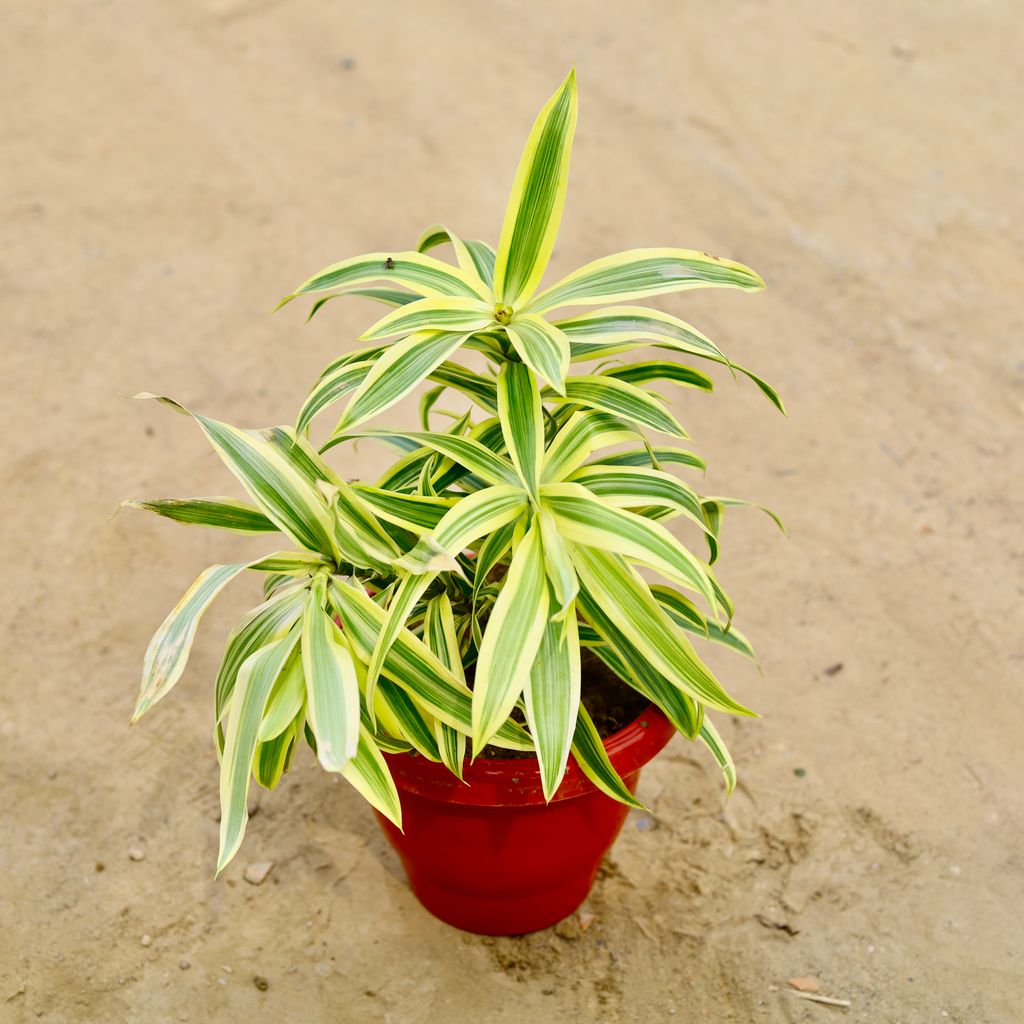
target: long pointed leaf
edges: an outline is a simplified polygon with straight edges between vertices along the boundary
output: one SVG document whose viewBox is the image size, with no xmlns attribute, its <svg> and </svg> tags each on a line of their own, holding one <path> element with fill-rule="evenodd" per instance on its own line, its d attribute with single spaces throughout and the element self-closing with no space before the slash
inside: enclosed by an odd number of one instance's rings
<svg viewBox="0 0 1024 1024">
<path fill-rule="evenodd" d="M 298 544 L 308 550 L 334 556 L 339 556 L 333 537 L 331 518 L 323 498 L 309 484 L 292 458 L 258 435 L 189 411 L 173 400 L 145 393 L 135 397 L 154 398 L 182 413 L 189 415 L 198 423 L 216 452 L 265 514 Z"/>
<path fill-rule="evenodd" d="M 483 329 L 494 322 L 494 306 L 479 299 L 457 296 L 423 298 L 393 310 L 362 333 L 360 341 L 374 341 L 394 336 L 431 331 L 468 333 Z"/>
<path fill-rule="evenodd" d="M 624 681 L 640 692 L 660 708 L 678 730 L 691 739 L 695 738 L 703 720 L 703 707 L 666 679 L 628 640 L 616 623 L 614 609 L 605 609 L 585 588 L 581 588 L 578 605 L 583 615 L 605 642 L 591 649 Z"/>
<path fill-rule="evenodd" d="M 317 758 L 327 771 L 340 771 L 355 754 L 359 738 L 359 686 L 352 655 L 347 641 L 323 607 L 325 592 L 322 582 L 312 588 L 307 597 L 302 626 L 302 658 L 307 687 L 308 721 L 317 741 Z"/>
<path fill-rule="evenodd" d="M 459 678 L 465 680 L 459 644 L 456 633 L 451 602 L 446 593 L 442 592 L 428 601 L 424 623 L 424 641 L 443 664 Z M 463 775 L 467 738 L 464 732 L 459 731 L 444 723 L 435 720 L 435 733 L 441 758 L 450 771 L 462 780 Z"/>
<path fill-rule="evenodd" d="M 481 271 L 487 269 L 486 265 L 482 267 L 477 261 L 479 250 L 475 248 L 484 243 L 467 243 L 442 224 L 436 224 L 426 229 L 421 236 L 416 247 L 419 252 L 425 253 L 438 246 L 447 243 L 452 245 L 459 268 L 465 275 L 480 277 L 480 283 L 490 288 L 491 272 L 485 277 Z M 493 253 L 490 265 L 493 269 Z"/>
<path fill-rule="evenodd" d="M 729 696 L 697 655 L 687 637 L 658 604 L 644 579 L 619 556 L 578 546 L 572 554 L 582 584 L 602 607 L 615 609 L 615 622 L 625 638 L 643 655 L 660 674 L 697 701 L 732 714 L 754 716 L 753 712 Z"/>
<path fill-rule="evenodd" d="M 503 224 L 494 271 L 494 290 L 498 300 L 512 306 L 522 298 L 528 298 L 535 290 L 547 266 L 560 223 L 568 181 L 568 168 L 578 109 L 575 73 L 573 69 L 559 88 L 538 115 L 527 141 L 512 188 Z"/>
<path fill-rule="evenodd" d="M 548 598 L 539 528 L 535 525 L 529 529 L 514 555 L 500 593 L 486 627 L 477 663 L 473 695 L 473 756 L 477 756 L 511 712 L 523 689 L 525 679 L 541 641 L 547 619 Z"/>
<path fill-rule="evenodd" d="M 561 481 L 581 465 L 596 451 L 604 447 L 635 440 L 639 431 L 614 416 L 592 409 L 583 409 L 573 413 L 556 434 L 546 451 L 542 479 L 546 483 Z"/>
<path fill-rule="evenodd" d="M 329 291 L 354 285 L 377 281 L 399 284 L 422 296 L 461 295 L 472 297 L 489 298 L 477 280 L 460 270 L 434 258 L 418 252 L 407 251 L 392 253 L 371 253 L 341 261 L 325 268 L 298 286 L 293 293 L 283 299 L 278 308 L 300 295 Z"/>
<path fill-rule="evenodd" d="M 388 766 L 376 745 L 372 735 L 364 726 L 360 726 L 358 744 L 355 755 L 341 767 L 340 774 L 377 810 L 386 817 L 398 828 L 402 829 L 402 812 L 399 796 Z"/>
<path fill-rule="evenodd" d="M 646 807 L 635 798 L 612 765 L 599 734 L 585 706 L 580 704 L 571 750 L 580 768 L 595 786 L 610 797 L 630 807 L 646 811 Z"/>
<path fill-rule="evenodd" d="M 421 332 L 396 343 L 386 350 L 351 397 L 341 418 L 334 431 L 335 435 L 349 431 L 359 424 L 392 406 L 426 378 L 434 368 L 460 347 L 466 336 L 462 333 L 434 332 Z"/>
<path fill-rule="evenodd" d="M 298 631 L 293 631 L 289 636 L 264 647 L 249 657 L 242 666 L 233 695 L 221 768 L 220 787 L 221 816 L 220 841 L 217 869 L 218 875 L 236 853 L 241 843 L 248 818 L 247 797 L 253 757 L 267 700 L 298 639 Z"/>
<path fill-rule="evenodd" d="M 520 517 L 526 507 L 526 496 L 521 487 L 497 485 L 470 494 L 460 499 L 445 515 L 432 533 L 422 535 L 415 547 L 393 563 L 399 570 L 416 573 L 433 572 L 456 569 L 455 558 L 472 542 L 497 530 Z"/>
<path fill-rule="evenodd" d="M 563 778 L 575 731 L 577 714 L 580 703 L 580 649 L 574 608 L 571 603 L 565 625 L 553 620 L 546 624 L 537 653 L 529 672 L 525 692 L 526 717 L 535 741 L 545 799 L 550 802 Z"/>
<path fill-rule="evenodd" d="M 205 611 L 227 583 L 248 567 L 249 563 L 214 565 L 203 571 L 173 608 L 152 638 L 145 654 L 140 692 L 132 718 L 133 723 L 170 691 L 180 678 L 185 668 L 199 622 Z"/>
<path fill-rule="evenodd" d="M 687 433 L 660 401 L 644 390 L 626 382 L 600 375 L 582 375 L 567 379 L 564 397 L 556 395 L 544 395 L 555 401 L 565 401 L 599 410 L 644 427 L 684 439 L 688 437 Z"/>
<path fill-rule="evenodd" d="M 186 525 L 199 525 L 213 527 L 241 533 L 276 532 L 280 528 L 257 509 L 230 497 L 211 497 L 207 498 L 175 499 L 130 499 L 122 502 L 122 507 L 130 507 L 148 511 Z"/>
<path fill-rule="evenodd" d="M 399 633 L 384 662 L 383 673 L 404 689 L 433 716 L 467 733 L 472 730 L 471 691 L 430 650 L 419 638 L 406 630 Z M 341 618 L 346 635 L 355 646 L 361 659 L 368 660 L 387 614 L 357 586 L 340 586 L 334 581 L 329 590 L 333 608 Z M 510 721 L 503 724 L 491 741 L 511 749 L 530 750 L 533 744 L 523 729 Z"/>
<path fill-rule="evenodd" d="M 703 595 L 713 609 L 717 606 L 717 596 L 708 571 L 691 552 L 663 526 L 628 511 L 607 505 L 589 495 L 584 488 L 571 484 L 550 484 L 542 488 L 542 501 L 554 516 L 561 535 L 570 542 L 615 553 L 656 570 L 669 578 L 693 589 Z"/>
<path fill-rule="evenodd" d="M 751 291 L 761 290 L 765 283 L 755 272 L 740 263 L 693 250 L 666 248 L 632 250 L 608 256 L 585 265 L 567 276 L 534 298 L 528 305 L 528 312 L 543 313 L 556 307 L 621 302 L 637 298 L 703 287 L 728 287 Z"/>
<path fill-rule="evenodd" d="M 224 655 L 216 677 L 214 706 L 218 741 L 223 750 L 223 736 L 221 722 L 232 696 L 241 666 L 254 652 L 285 635 L 301 615 L 305 600 L 306 587 L 294 586 L 288 589 L 278 590 L 258 607 L 250 611 L 229 635 Z"/>
</svg>

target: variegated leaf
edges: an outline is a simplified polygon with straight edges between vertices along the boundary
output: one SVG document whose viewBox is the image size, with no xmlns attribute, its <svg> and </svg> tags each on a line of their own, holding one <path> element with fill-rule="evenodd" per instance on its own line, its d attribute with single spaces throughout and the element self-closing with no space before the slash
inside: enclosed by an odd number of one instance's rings
<svg viewBox="0 0 1024 1024">
<path fill-rule="evenodd" d="M 247 796 L 253 758 L 268 698 L 298 639 L 298 630 L 293 630 L 288 636 L 263 647 L 246 659 L 239 672 L 231 703 L 220 777 L 221 822 L 217 874 L 221 872 L 234 856 L 240 846 L 248 819 Z"/>
<path fill-rule="evenodd" d="M 569 163 L 578 110 L 575 70 L 572 71 L 538 115 L 527 141 L 512 188 L 505 216 L 494 269 L 494 291 L 500 302 L 513 306 L 521 299 L 527 299 L 536 289 L 546 268 L 559 227 L 567 188 Z"/>
<path fill-rule="evenodd" d="M 413 251 L 391 253 L 373 253 L 351 258 L 328 266 L 301 284 L 279 304 L 278 309 L 300 295 L 319 293 L 371 282 L 388 282 L 405 287 L 421 296 L 459 295 L 487 299 L 488 295 L 475 277 L 432 257 Z"/>
<path fill-rule="evenodd" d="M 327 771 L 340 771 L 355 754 L 359 738 L 359 687 L 352 655 L 348 642 L 324 608 L 325 592 L 324 577 L 319 577 L 306 599 L 302 628 L 302 660 L 307 690 L 307 716 L 317 743 L 317 758 Z"/>
<path fill-rule="evenodd" d="M 625 638 L 650 662 L 654 669 L 696 701 L 732 714 L 754 716 L 752 712 L 729 696 L 697 655 L 686 636 L 654 599 L 647 582 L 619 556 L 577 545 L 572 555 L 581 583 L 601 606 L 615 609 L 616 623 Z"/>
<path fill-rule="evenodd" d="M 528 673 L 525 691 L 525 707 L 527 720 L 535 742 L 545 800 L 550 801 L 562 781 L 575 731 L 581 690 L 580 651 L 574 605 L 570 602 L 565 623 L 552 620 L 545 624 L 538 650 Z"/>
<path fill-rule="evenodd" d="M 277 532 L 279 527 L 253 506 L 229 497 L 211 497 L 184 499 L 130 499 L 122 502 L 122 507 L 130 507 L 152 512 L 183 524 L 208 526 L 242 533 Z"/>
<path fill-rule="evenodd" d="M 703 287 L 727 287 L 755 291 L 764 288 L 764 282 L 755 272 L 740 263 L 694 250 L 666 248 L 632 250 L 608 256 L 585 265 L 567 276 L 531 300 L 524 311 L 542 314 L 556 307 L 624 302 L 632 299 Z"/>
<path fill-rule="evenodd" d="M 556 327 L 539 316 L 526 314 L 515 317 L 505 328 L 508 338 L 519 357 L 539 376 L 546 380 L 557 393 L 564 393 L 565 379 L 570 364 L 570 348 L 568 338 Z"/>
<path fill-rule="evenodd" d="M 486 627 L 477 663 L 473 695 L 473 756 L 476 757 L 509 715 L 523 690 L 524 681 L 537 652 L 548 617 L 548 598 L 539 528 L 535 524 L 527 532 L 514 554 L 500 593 Z"/>
</svg>

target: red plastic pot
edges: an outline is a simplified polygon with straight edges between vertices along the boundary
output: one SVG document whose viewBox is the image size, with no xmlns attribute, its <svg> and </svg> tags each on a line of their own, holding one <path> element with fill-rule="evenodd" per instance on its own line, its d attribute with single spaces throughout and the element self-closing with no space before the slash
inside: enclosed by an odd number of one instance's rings
<svg viewBox="0 0 1024 1024">
<path fill-rule="evenodd" d="M 443 766 L 412 754 L 385 755 L 401 796 L 404 834 L 378 813 L 382 828 L 401 859 L 413 891 L 425 908 L 445 922 L 468 931 L 492 935 L 524 934 L 552 925 L 570 915 L 588 895 L 603 857 L 622 828 L 628 808 L 595 789 L 571 757 L 565 778 L 550 805 L 544 802 L 536 759 L 479 759 L 465 766 L 464 785 Z M 675 729 L 653 705 L 636 720 L 604 741 L 610 760 L 633 793 L 641 770 L 670 740 Z"/>
</svg>

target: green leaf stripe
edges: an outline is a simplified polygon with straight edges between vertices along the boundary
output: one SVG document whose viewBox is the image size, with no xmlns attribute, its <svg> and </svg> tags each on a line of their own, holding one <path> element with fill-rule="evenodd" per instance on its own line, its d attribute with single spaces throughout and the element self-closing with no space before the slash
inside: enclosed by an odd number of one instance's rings
<svg viewBox="0 0 1024 1024">
<path fill-rule="evenodd" d="M 542 502 L 555 515 L 561 535 L 568 541 L 612 552 L 649 567 L 701 593 L 712 608 L 716 607 L 716 594 L 710 581 L 708 570 L 665 528 L 634 513 L 609 506 L 589 496 L 585 488 L 572 484 L 545 485 L 542 491 Z"/>
<path fill-rule="evenodd" d="M 320 411 L 360 387 L 374 366 L 374 359 L 359 362 L 347 363 L 325 374 L 317 382 L 307 397 L 300 411 L 296 424 L 296 431 L 306 434 L 312 421 Z"/>
<path fill-rule="evenodd" d="M 257 509 L 230 497 L 212 497 L 208 498 L 174 499 L 132 499 L 122 502 L 122 507 L 130 507 L 148 511 L 186 525 L 199 525 L 219 528 L 241 533 L 264 532 L 277 532 L 279 528 Z"/>
<path fill-rule="evenodd" d="M 233 692 L 239 671 L 244 661 L 259 649 L 284 636 L 301 615 L 305 599 L 306 587 L 294 587 L 277 591 L 259 606 L 249 612 L 230 634 L 215 683 L 215 718 L 218 728 L 218 742 L 224 742 L 220 724 Z"/>
</svg>

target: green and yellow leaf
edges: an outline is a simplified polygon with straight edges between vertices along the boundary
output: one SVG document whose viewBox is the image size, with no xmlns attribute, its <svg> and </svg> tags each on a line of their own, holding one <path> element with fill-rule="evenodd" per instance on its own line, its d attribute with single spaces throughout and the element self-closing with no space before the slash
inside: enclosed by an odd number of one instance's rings
<svg viewBox="0 0 1024 1024">
<path fill-rule="evenodd" d="M 535 297 L 527 305 L 523 312 L 544 313 L 557 307 L 623 302 L 633 299 L 704 287 L 727 287 L 756 292 L 764 287 L 764 282 L 755 272 L 742 264 L 694 250 L 667 248 L 649 248 L 632 250 L 608 256 L 584 265 Z"/>
<path fill-rule="evenodd" d="M 560 224 L 568 182 L 568 169 L 578 110 L 576 78 L 573 70 L 538 115 L 527 141 L 514 181 L 505 215 L 494 268 L 494 291 L 499 301 L 511 306 L 533 294 L 546 268 Z"/>
<path fill-rule="evenodd" d="M 545 623 L 538 650 L 528 673 L 525 691 L 525 706 L 527 721 L 535 742 L 545 800 L 550 801 L 562 781 L 575 731 L 581 690 L 580 651 L 574 605 L 570 602 L 565 624 L 552 620 Z"/>
<path fill-rule="evenodd" d="M 563 393 L 570 362 L 570 347 L 568 338 L 556 327 L 539 316 L 524 314 L 515 317 L 505 328 L 508 338 L 519 357 L 539 376 L 549 382 L 556 392 Z"/>
<path fill-rule="evenodd" d="M 302 625 L 302 662 L 307 691 L 307 717 L 317 743 L 317 757 L 322 766 L 329 771 L 340 771 L 355 754 L 359 738 L 360 707 L 358 678 L 348 642 L 324 607 L 325 591 L 324 577 L 319 577 L 307 596 Z"/>
<path fill-rule="evenodd" d="M 539 527 L 535 524 L 527 532 L 514 554 L 500 593 L 487 624 L 478 658 L 473 693 L 473 756 L 476 757 L 509 715 L 518 700 L 540 644 L 548 617 L 548 597 Z"/>
<path fill-rule="evenodd" d="M 213 527 L 241 533 L 277 532 L 279 527 L 254 507 L 230 497 L 211 497 L 207 498 L 175 499 L 130 499 L 122 502 L 122 507 L 130 507 L 148 511 L 186 525 L 199 525 Z"/>
</svg>

